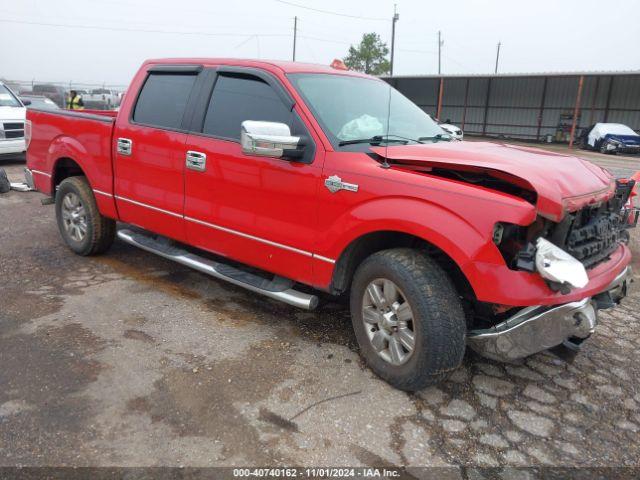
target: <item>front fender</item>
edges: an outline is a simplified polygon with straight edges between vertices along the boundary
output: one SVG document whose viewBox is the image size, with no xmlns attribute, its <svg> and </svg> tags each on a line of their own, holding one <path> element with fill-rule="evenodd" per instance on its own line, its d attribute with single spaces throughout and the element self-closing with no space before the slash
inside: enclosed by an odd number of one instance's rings
<svg viewBox="0 0 640 480">
<path fill-rule="evenodd" d="M 397 197 L 392 198 L 386 197 L 359 204 L 349 211 L 344 212 L 330 227 L 323 236 L 325 242 L 320 244 L 318 250 L 321 256 L 331 259 L 338 259 L 347 246 L 360 237 L 374 232 L 391 231 L 408 234 L 418 237 L 437 247 L 448 255 L 459 267 L 475 290 L 482 280 L 476 267 L 477 263 L 503 264 L 504 260 L 493 243 L 490 232 L 481 231 L 458 214 L 439 205 L 421 199 Z"/>
</svg>

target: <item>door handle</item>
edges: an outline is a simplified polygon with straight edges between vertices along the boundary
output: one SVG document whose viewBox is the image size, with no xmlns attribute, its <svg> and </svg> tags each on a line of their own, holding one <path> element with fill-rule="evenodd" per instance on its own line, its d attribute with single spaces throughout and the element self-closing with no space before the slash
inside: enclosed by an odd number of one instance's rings
<svg viewBox="0 0 640 480">
<path fill-rule="evenodd" d="M 206 154 L 201 152 L 193 151 L 186 151 L 186 167 L 192 170 L 199 171 L 206 171 Z"/>
<path fill-rule="evenodd" d="M 117 141 L 117 153 L 122 154 L 120 155 L 130 156 L 132 152 L 132 140 L 125 138 L 118 138 Z"/>
</svg>

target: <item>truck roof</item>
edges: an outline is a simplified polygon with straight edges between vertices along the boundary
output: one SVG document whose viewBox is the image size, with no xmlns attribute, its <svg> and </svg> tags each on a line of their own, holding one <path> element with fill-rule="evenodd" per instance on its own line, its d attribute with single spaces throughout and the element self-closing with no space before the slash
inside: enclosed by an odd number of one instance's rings
<svg viewBox="0 0 640 480">
<path fill-rule="evenodd" d="M 153 64 L 201 64 L 207 66 L 224 65 L 254 67 L 272 71 L 277 69 L 286 74 L 291 73 L 317 73 L 332 74 L 375 78 L 363 73 L 349 70 L 340 70 L 327 65 L 288 61 L 274 60 L 262 60 L 229 58 L 164 58 L 160 59 L 152 59 L 145 61 L 144 65 Z"/>
</svg>

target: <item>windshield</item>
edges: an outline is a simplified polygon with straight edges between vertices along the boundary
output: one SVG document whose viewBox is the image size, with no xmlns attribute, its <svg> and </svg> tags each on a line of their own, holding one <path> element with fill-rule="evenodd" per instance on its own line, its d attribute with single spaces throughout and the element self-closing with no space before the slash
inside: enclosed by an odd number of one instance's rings
<svg viewBox="0 0 640 480">
<path fill-rule="evenodd" d="M 301 94 L 335 147 L 350 141 L 375 137 L 385 137 L 390 141 L 395 140 L 416 141 L 434 138 L 445 133 L 424 111 L 385 82 L 376 79 L 326 74 L 290 74 L 289 77 L 296 88 Z"/>
<path fill-rule="evenodd" d="M 0 107 L 23 107 L 20 103 L 10 90 L 5 86 L 0 84 Z"/>
</svg>

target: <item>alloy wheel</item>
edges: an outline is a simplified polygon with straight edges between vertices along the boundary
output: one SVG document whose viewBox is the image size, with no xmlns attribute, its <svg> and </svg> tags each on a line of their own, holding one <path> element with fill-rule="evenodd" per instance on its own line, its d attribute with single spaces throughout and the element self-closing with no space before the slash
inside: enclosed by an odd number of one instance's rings
<svg viewBox="0 0 640 480">
<path fill-rule="evenodd" d="M 82 242 L 86 236 L 87 230 L 87 217 L 85 208 L 77 194 L 73 192 L 68 192 L 64 197 L 62 201 L 61 212 L 64 228 L 67 234 L 76 242 Z"/>
<path fill-rule="evenodd" d="M 415 350 L 415 338 L 414 315 L 410 305 L 405 296 L 397 285 L 389 279 L 379 278 L 369 283 L 364 293 L 362 305 L 362 320 L 369 340 L 376 353 L 387 362 L 393 365 L 401 365 L 407 362 Z"/>
</svg>

